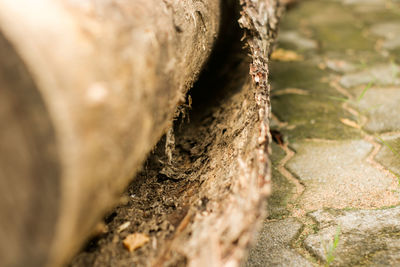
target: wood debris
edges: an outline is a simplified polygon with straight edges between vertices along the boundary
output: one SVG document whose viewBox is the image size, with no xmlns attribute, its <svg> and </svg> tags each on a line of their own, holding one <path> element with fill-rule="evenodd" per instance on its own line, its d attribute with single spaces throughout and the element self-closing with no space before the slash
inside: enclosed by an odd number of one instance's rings
<svg viewBox="0 0 400 267">
<path fill-rule="evenodd" d="M 92 234 L 94 236 L 98 236 L 104 234 L 108 232 L 108 226 L 103 222 L 99 222 L 95 227 Z"/>
<path fill-rule="evenodd" d="M 355 122 L 351 120 L 344 118 L 340 118 L 340 121 L 344 124 L 351 127 L 355 128 L 360 129 L 360 125 L 359 125 Z"/>
<path fill-rule="evenodd" d="M 301 55 L 300 55 L 294 51 L 290 50 L 284 50 L 286 49 L 278 48 L 280 49 L 276 49 L 271 55 L 271 59 L 276 61 L 289 62 L 297 61 L 301 61 L 305 58 Z"/>
<path fill-rule="evenodd" d="M 118 227 L 117 232 L 119 233 L 125 230 L 129 227 L 131 223 L 128 221 L 122 224 Z"/>
<path fill-rule="evenodd" d="M 141 247 L 146 244 L 150 240 L 148 236 L 144 234 L 140 233 L 129 234 L 123 241 L 123 244 L 126 249 L 130 252 L 132 252 L 137 249 Z"/>
</svg>

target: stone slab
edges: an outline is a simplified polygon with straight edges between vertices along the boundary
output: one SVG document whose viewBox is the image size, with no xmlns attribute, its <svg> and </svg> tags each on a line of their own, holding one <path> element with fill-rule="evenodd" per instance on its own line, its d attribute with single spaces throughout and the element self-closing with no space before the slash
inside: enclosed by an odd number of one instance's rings
<svg viewBox="0 0 400 267">
<path fill-rule="evenodd" d="M 311 217 L 319 223 L 319 231 L 307 237 L 304 242 L 305 248 L 325 262 L 328 255 L 327 251 L 332 244 L 335 235 L 339 230 L 339 242 L 337 247 L 334 252 L 335 257 L 331 266 L 400 266 L 400 207 L 390 208 L 391 209 L 377 210 L 343 211 L 318 211 L 310 214 Z"/>
</svg>

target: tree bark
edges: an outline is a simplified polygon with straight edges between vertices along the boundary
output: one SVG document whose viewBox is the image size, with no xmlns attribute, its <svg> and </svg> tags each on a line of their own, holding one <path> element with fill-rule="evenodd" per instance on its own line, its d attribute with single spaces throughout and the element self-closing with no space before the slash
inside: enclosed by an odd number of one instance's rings
<svg viewBox="0 0 400 267">
<path fill-rule="evenodd" d="M 115 204 L 120 194 L 145 160 L 147 154 L 171 125 L 176 109 L 197 77 L 212 48 L 218 32 L 220 15 L 220 2 L 212 0 L 197 1 L 193 0 L 79 1 L 68 0 L 56 1 L 5 0 L 0 2 L 0 121 L 1 125 L 0 144 L 0 266 L 59 266 L 77 250 L 107 209 Z"/>
</svg>

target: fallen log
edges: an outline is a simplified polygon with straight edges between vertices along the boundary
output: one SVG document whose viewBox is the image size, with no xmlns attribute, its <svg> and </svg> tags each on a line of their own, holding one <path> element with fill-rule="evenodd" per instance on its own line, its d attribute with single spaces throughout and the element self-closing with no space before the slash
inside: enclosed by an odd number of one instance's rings
<svg viewBox="0 0 400 267">
<path fill-rule="evenodd" d="M 148 153 L 170 126 L 178 105 L 182 104 L 182 99 L 197 77 L 212 48 L 218 32 L 220 12 L 219 1 L 170 1 L 128 0 L 116 1 L 56 1 L 4 0 L 0 4 L 0 192 L 0 266 L 59 266 L 76 251 L 106 211 L 116 203 L 121 192 L 140 168 Z"/>
<path fill-rule="evenodd" d="M 98 250 L 77 254 L 72 266 L 130 266 L 135 263 L 158 266 L 181 264 L 199 266 L 239 264 L 264 214 L 265 198 L 269 193 L 268 132 L 269 113 L 268 54 L 276 32 L 279 10 L 278 1 L 264 0 L 260 1 L 240 0 L 240 7 L 236 1 L 144 1 L 58 1 L 44 0 L 39 2 L 6 0 L 0 3 L 0 121 L 4 130 L 0 135 L 0 218 L 0 266 L 57 266 L 64 263 L 80 246 L 106 211 L 117 203 L 121 191 L 139 170 L 148 153 L 172 125 L 173 118 L 178 116 L 177 107 L 185 102 L 185 94 L 196 79 L 213 46 L 220 28 L 220 42 L 206 72 L 192 91 L 193 109 L 190 123 L 182 126 L 175 124 L 168 138 L 162 139 L 130 187 L 128 204 L 117 208 L 117 215 L 107 221 L 109 230 L 99 239 Z M 122 238 L 140 231 L 147 243 L 134 252 L 124 251 Z M 130 225 L 119 235 L 120 220 L 129 220 Z M 240 32 L 235 16 L 241 9 Z M 249 50 L 242 50 L 243 43 L 248 45 Z"/>
</svg>

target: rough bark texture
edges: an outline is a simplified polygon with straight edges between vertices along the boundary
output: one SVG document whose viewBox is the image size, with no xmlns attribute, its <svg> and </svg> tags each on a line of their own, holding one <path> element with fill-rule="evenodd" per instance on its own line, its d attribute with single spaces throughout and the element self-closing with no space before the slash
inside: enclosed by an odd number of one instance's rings
<svg viewBox="0 0 400 267">
<path fill-rule="evenodd" d="M 5 0 L 0 2 L 0 116 L 1 120 L 0 161 L 0 266 L 56 266 L 63 262 L 77 250 L 105 211 L 114 205 L 121 192 L 141 166 L 147 154 L 170 126 L 178 105 L 197 77 L 212 48 L 219 28 L 220 1 L 171 0 L 157 1 L 141 0 L 103 1 L 45 0 L 37 1 L 23 0 L 19 1 Z"/>
<path fill-rule="evenodd" d="M 276 33 L 280 8 L 277 1 L 240 1 L 225 1 L 220 39 L 206 70 L 189 94 L 194 103 L 189 113 L 190 123 L 186 122 L 185 116 L 180 116 L 174 125 L 174 138 L 164 137 L 148 159 L 143 170 L 133 182 L 126 193 L 127 203 L 120 206 L 106 218 L 107 232 L 93 239 L 84 250 L 75 257 L 71 267 L 96 266 L 238 266 L 265 215 L 265 199 L 270 190 L 270 167 L 268 162 L 269 136 L 269 115 L 268 54 Z M 133 252 L 125 251 L 121 241 L 131 233 L 142 233 L 150 237 L 150 242 Z M 238 19 L 246 37 L 241 40 L 243 32 L 232 18 Z M 122 231 L 118 227 L 131 223 Z M 243 49 L 244 42 L 249 49 Z M 170 151 L 170 158 L 165 150 Z"/>
</svg>

